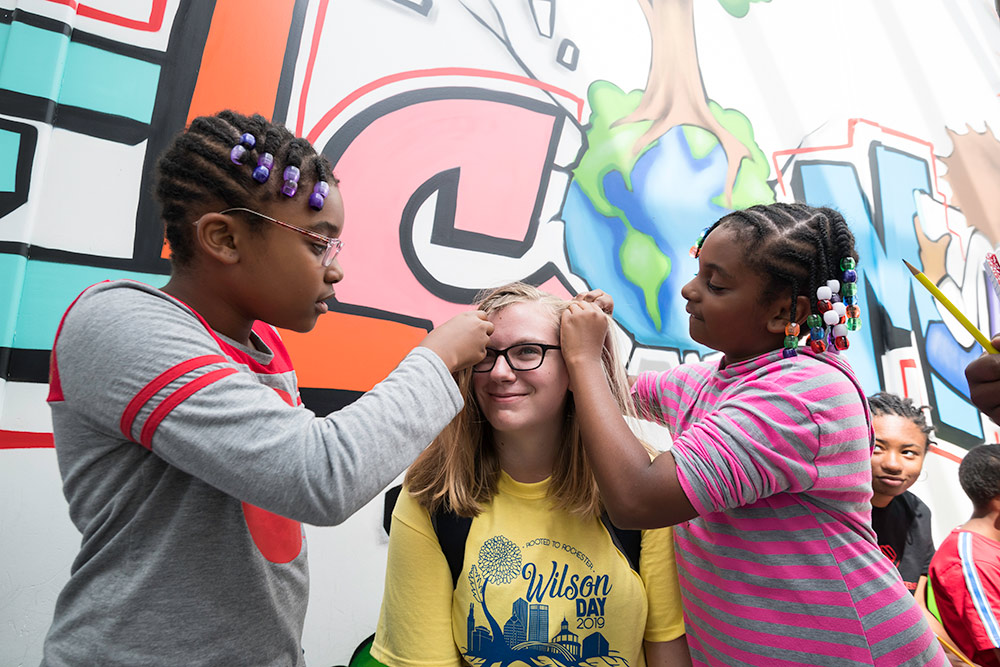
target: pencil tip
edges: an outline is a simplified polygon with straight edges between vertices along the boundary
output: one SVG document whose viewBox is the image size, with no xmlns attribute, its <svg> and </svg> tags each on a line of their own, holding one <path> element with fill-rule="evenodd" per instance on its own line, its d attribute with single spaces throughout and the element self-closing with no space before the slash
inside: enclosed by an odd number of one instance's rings
<svg viewBox="0 0 1000 667">
<path fill-rule="evenodd" d="M 904 259 L 903 258 L 903 262 L 908 268 L 913 275 L 917 275 L 919 272 L 916 268 Z"/>
</svg>

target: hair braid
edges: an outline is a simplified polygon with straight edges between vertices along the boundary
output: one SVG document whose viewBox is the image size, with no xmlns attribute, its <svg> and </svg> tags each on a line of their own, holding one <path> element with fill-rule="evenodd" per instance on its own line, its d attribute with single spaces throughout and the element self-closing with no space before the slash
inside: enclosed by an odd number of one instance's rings
<svg viewBox="0 0 1000 667">
<path fill-rule="evenodd" d="M 338 181 L 330 176 L 329 163 L 304 139 L 298 138 L 281 125 L 271 123 L 261 115 L 246 116 L 230 110 L 224 110 L 215 115 L 194 118 L 185 130 L 177 135 L 160 157 L 156 166 L 156 195 L 161 204 L 166 237 L 171 247 L 171 260 L 175 266 L 188 265 L 194 256 L 193 231 L 192 223 L 211 205 L 222 208 L 241 207 L 258 210 L 281 197 L 296 196 L 281 194 L 283 181 L 281 177 L 284 166 L 298 166 L 310 162 L 310 168 L 301 170 L 304 184 L 310 192 L 316 180 L 332 181 L 334 187 Z M 271 173 L 277 170 L 279 178 L 266 178 L 263 183 L 254 180 L 252 173 L 264 153 L 270 153 L 275 160 Z M 255 146 L 246 150 L 238 164 L 233 162 L 231 150 L 247 132 L 255 137 Z M 265 224 L 254 217 L 247 217 L 247 225 L 258 226 Z"/>
</svg>

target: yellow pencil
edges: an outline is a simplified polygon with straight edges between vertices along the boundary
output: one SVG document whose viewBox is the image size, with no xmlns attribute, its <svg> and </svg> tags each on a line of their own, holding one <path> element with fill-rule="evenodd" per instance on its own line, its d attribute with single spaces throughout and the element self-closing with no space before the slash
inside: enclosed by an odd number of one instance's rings
<svg viewBox="0 0 1000 667">
<path fill-rule="evenodd" d="M 991 342 L 940 290 L 924 273 L 919 271 L 907 261 L 902 260 L 919 282 L 951 313 L 987 352 L 994 354 L 999 353 Z"/>
</svg>

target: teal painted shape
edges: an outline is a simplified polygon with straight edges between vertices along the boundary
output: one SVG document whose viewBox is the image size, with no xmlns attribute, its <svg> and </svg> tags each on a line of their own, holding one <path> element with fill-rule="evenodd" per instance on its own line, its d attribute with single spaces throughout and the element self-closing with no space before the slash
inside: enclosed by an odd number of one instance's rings
<svg viewBox="0 0 1000 667">
<path fill-rule="evenodd" d="M 0 254 L 0 308 L 0 347 L 11 347 L 13 342 L 16 319 L 22 292 L 22 283 L 25 271 L 26 258 L 20 255 L 12 254 Z"/>
<path fill-rule="evenodd" d="M 145 123 L 150 123 L 160 72 L 159 65 L 112 53 L 91 46 L 72 42 L 69 46 L 65 70 L 58 99 L 60 103 L 133 119 Z"/>
<path fill-rule="evenodd" d="M 5 57 L 6 49 L 10 31 L 10 24 L 0 23 L 0 69 L 2 69 Z"/>
<path fill-rule="evenodd" d="M 62 78 L 69 38 L 61 33 L 41 29 L 16 21 L 10 26 L 3 62 L 0 68 L 0 88 L 25 94 L 56 100 Z"/>
<path fill-rule="evenodd" d="M 931 381 L 934 393 L 934 402 L 937 408 L 938 418 L 943 422 L 956 429 L 972 435 L 974 438 L 983 439 L 982 423 L 979 411 L 962 396 L 954 391 L 934 374 L 930 373 Z"/>
<path fill-rule="evenodd" d="M 16 174 L 18 154 L 20 145 L 20 134 L 4 130 L 0 130 L 0 192 L 14 192 L 16 185 Z"/>
<path fill-rule="evenodd" d="M 32 261 L 27 263 L 13 341 L 9 346 L 24 349 L 51 349 L 59 323 L 65 311 L 83 290 L 92 285 L 106 280 L 131 279 L 161 288 L 170 276 L 46 262 Z M 17 256 L 0 254 L 0 259 Z M 0 321 L 0 332 L 4 324 Z"/>
</svg>

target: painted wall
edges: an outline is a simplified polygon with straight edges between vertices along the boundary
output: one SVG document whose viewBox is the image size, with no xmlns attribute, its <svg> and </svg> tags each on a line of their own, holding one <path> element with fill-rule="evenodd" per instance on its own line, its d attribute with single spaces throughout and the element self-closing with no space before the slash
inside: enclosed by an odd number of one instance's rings
<svg viewBox="0 0 1000 667">
<path fill-rule="evenodd" d="M 160 285 L 168 272 L 149 168 L 170 137 L 192 117 L 227 107 L 269 115 L 313 141 L 337 166 L 347 213 L 340 303 L 309 335 L 287 334 L 307 406 L 321 414 L 348 403 L 383 377 L 429 328 L 465 307 L 477 289 L 524 278 L 566 295 L 596 285 L 615 296 L 617 321 L 631 349 L 630 371 L 665 367 L 709 353 L 689 339 L 679 288 L 695 270 L 687 251 L 700 230 L 732 208 L 776 200 L 835 206 L 846 215 L 859 242 L 863 324 L 847 353 L 867 390 L 889 389 L 929 405 L 940 439 L 916 492 L 934 508 L 937 539 L 969 512 L 955 479 L 956 463 L 967 448 L 1000 435 L 970 404 L 962 368 L 980 352 L 970 336 L 916 285 L 899 259 L 919 265 L 985 331 L 1000 331 L 1000 303 L 983 278 L 982 257 L 1000 242 L 999 148 L 993 128 L 1000 128 L 1000 24 L 989 0 L 572 0 L 0 0 L 0 665 L 38 664 L 42 640 L 79 539 L 65 514 L 45 403 L 48 358 L 58 319 L 76 294 L 99 279 L 129 277 Z M 311 664 L 340 664 L 375 626 L 386 554 L 379 499 L 339 528 L 308 530 L 314 585 L 304 644 Z"/>
</svg>

